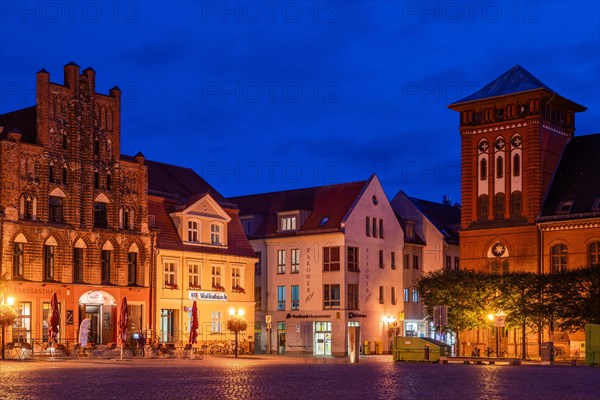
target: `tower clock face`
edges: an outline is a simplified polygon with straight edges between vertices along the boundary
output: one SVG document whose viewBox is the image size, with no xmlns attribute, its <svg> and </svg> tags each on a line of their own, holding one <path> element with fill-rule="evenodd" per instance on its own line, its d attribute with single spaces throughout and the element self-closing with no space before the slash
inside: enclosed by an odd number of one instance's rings
<svg viewBox="0 0 600 400">
<path fill-rule="evenodd" d="M 504 139 L 500 138 L 496 140 L 495 144 L 495 148 L 498 150 L 503 150 L 505 146 L 505 142 Z"/>
<path fill-rule="evenodd" d="M 485 141 L 480 142 L 479 147 L 478 147 L 480 152 L 484 153 L 488 151 L 489 146 L 487 142 L 487 141 L 483 140 Z"/>
<path fill-rule="evenodd" d="M 506 249 L 504 245 L 502 243 L 498 242 L 493 245 L 491 250 L 493 255 L 497 257 L 501 257 L 505 253 Z"/>
</svg>

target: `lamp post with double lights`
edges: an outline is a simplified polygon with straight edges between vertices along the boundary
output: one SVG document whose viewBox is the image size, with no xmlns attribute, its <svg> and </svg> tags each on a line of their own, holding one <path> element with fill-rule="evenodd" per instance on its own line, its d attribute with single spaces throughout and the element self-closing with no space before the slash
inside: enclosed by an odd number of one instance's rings
<svg viewBox="0 0 600 400">
<path fill-rule="evenodd" d="M 244 309 L 240 309 L 236 311 L 233 307 L 229 311 L 230 318 L 227 322 L 227 329 L 235 333 L 235 357 L 238 358 L 238 338 L 239 332 L 247 330 L 248 323 L 244 316 Z"/>
<path fill-rule="evenodd" d="M 389 345 L 389 350 L 391 354 L 393 350 L 393 345 L 394 339 L 396 335 L 396 331 L 397 321 L 395 316 L 389 316 L 389 315 L 384 318 L 384 322 L 386 322 L 387 326 L 387 332 L 389 339 L 388 341 Z"/>
</svg>

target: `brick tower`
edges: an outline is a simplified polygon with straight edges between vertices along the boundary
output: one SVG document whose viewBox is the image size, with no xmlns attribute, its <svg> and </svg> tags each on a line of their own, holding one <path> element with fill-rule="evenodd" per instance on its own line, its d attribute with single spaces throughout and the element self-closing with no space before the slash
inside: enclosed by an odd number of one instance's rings
<svg viewBox="0 0 600 400">
<path fill-rule="evenodd" d="M 559 95 L 520 66 L 516 65 L 475 93 L 450 105 L 451 109 L 460 112 L 461 158 L 461 188 L 462 198 L 460 244 L 461 267 L 472 270 L 499 273 L 511 271 L 530 272 L 540 272 L 540 237 L 536 223 L 542 211 L 542 206 L 565 146 L 573 136 L 575 129 L 575 113 L 584 111 L 586 108 Z"/>
</svg>

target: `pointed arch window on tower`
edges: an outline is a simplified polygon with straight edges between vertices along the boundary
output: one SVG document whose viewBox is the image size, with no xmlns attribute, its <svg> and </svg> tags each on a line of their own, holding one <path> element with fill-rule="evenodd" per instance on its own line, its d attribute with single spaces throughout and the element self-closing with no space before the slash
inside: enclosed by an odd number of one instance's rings
<svg viewBox="0 0 600 400">
<path fill-rule="evenodd" d="M 495 217 L 496 219 L 500 219 L 504 218 L 505 202 L 505 194 L 503 193 L 498 193 L 494 196 L 495 198 Z"/>
<path fill-rule="evenodd" d="M 487 174 L 488 176 L 487 169 L 487 159 L 483 158 L 480 161 L 480 180 L 484 181 L 487 180 Z"/>
<path fill-rule="evenodd" d="M 519 177 L 521 172 L 521 163 L 520 156 L 519 154 L 515 154 L 513 157 L 513 176 L 515 177 Z"/>
<path fill-rule="evenodd" d="M 106 190 L 111 190 L 111 184 L 112 178 L 110 173 L 107 173 L 106 178 Z"/>
<path fill-rule="evenodd" d="M 498 156 L 496 160 L 496 178 L 498 179 L 502 179 L 504 175 L 503 164 L 503 158 L 502 156 Z"/>
<path fill-rule="evenodd" d="M 477 203 L 478 219 L 481 220 L 487 220 L 488 216 L 488 195 L 480 195 L 477 200 L 478 204 Z"/>
<path fill-rule="evenodd" d="M 55 245 L 50 243 L 45 244 L 43 249 L 44 261 L 44 280 L 54 280 L 55 274 L 55 265 L 54 261 L 55 261 L 54 257 L 55 253 Z"/>
<path fill-rule="evenodd" d="M 512 215 L 515 216 L 520 216 L 522 211 L 522 195 L 521 191 L 515 191 L 511 193 L 511 203 Z"/>
</svg>

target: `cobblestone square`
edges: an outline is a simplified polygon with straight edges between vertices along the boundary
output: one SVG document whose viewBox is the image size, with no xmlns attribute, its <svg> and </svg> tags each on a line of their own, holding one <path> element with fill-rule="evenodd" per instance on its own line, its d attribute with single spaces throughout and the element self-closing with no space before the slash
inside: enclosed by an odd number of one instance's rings
<svg viewBox="0 0 600 400">
<path fill-rule="evenodd" d="M 67 399 L 306 399 L 310 398 L 379 399 L 595 399 L 600 398 L 600 369 L 595 367 L 556 365 L 488 366 L 484 365 L 393 363 L 390 356 L 363 356 L 358 364 L 351 364 L 344 358 L 317 358 L 313 357 L 252 355 L 239 358 L 208 356 L 201 360 L 177 359 L 138 359 L 119 361 L 97 359 L 56 361 L 0 361 L 0 400 Z"/>
</svg>

